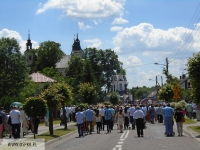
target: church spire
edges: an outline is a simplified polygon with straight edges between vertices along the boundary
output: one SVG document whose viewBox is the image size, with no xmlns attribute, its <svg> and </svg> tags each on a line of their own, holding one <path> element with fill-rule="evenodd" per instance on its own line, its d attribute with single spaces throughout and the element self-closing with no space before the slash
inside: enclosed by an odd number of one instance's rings
<svg viewBox="0 0 200 150">
<path fill-rule="evenodd" d="M 32 48 L 32 44 L 30 38 L 30 31 L 28 29 L 28 39 L 26 45 L 27 49 L 26 47 L 26 50 L 31 50 Z"/>
</svg>

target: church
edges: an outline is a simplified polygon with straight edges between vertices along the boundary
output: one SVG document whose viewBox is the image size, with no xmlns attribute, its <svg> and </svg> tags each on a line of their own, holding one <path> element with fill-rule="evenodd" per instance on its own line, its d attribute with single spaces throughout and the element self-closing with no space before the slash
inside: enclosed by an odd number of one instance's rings
<svg viewBox="0 0 200 150">
<path fill-rule="evenodd" d="M 83 51 L 81 48 L 80 41 L 78 37 L 78 33 L 76 39 L 74 37 L 74 42 L 72 46 L 72 50 L 70 55 L 65 55 L 60 61 L 56 63 L 56 67 L 55 67 L 64 77 L 65 75 L 65 71 L 68 66 L 68 62 L 69 62 L 71 57 L 77 55 L 75 56 L 79 56 L 82 57 Z M 33 54 L 31 53 L 32 45 L 30 37 L 30 32 L 28 35 L 28 39 L 26 45 L 26 51 L 24 53 L 28 66 L 32 66 L 31 65 L 33 62 Z"/>
</svg>

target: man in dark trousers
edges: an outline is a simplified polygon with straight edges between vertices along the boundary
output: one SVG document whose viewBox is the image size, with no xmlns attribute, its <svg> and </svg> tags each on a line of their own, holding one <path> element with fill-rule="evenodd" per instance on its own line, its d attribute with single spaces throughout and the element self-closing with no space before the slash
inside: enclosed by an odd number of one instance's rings
<svg viewBox="0 0 200 150">
<path fill-rule="evenodd" d="M 137 134 L 139 138 L 140 136 L 143 137 L 143 132 L 144 124 L 143 120 L 145 115 L 144 114 L 142 110 L 141 111 L 139 105 L 138 107 L 137 105 L 136 110 L 134 113 L 133 117 L 136 123 L 137 130 Z"/>
</svg>

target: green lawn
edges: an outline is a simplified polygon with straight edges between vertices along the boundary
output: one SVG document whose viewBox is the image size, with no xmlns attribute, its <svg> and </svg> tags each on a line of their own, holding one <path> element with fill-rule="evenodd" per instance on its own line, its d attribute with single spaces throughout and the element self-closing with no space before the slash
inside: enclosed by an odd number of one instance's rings
<svg viewBox="0 0 200 150">
<path fill-rule="evenodd" d="M 200 133 L 200 126 L 190 126 L 188 127 L 195 131 L 199 133 Z"/>
<path fill-rule="evenodd" d="M 185 120 L 184 124 L 193 124 L 197 122 L 193 120 L 188 118 L 185 118 Z"/>
<path fill-rule="evenodd" d="M 70 128 L 66 129 L 58 129 L 54 130 L 54 135 L 50 135 L 49 132 L 44 133 L 40 135 L 38 135 L 37 134 L 36 139 L 45 139 L 45 142 L 47 142 L 56 138 L 58 138 L 62 136 L 72 132 L 76 130 L 76 128 Z"/>
<path fill-rule="evenodd" d="M 53 123 L 53 125 L 60 124 L 61 121 L 59 120 L 54 120 Z M 40 123 L 39 126 L 45 126 L 45 123 Z"/>
</svg>

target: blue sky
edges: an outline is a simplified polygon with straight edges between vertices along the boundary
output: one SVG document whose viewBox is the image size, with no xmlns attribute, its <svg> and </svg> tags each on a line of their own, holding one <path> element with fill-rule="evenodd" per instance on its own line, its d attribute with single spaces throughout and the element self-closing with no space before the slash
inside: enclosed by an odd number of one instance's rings
<svg viewBox="0 0 200 150">
<path fill-rule="evenodd" d="M 158 80 L 161 84 L 160 75 L 165 80 L 162 70 L 163 65 L 154 65 L 155 61 L 164 64 L 167 56 L 169 59 L 169 73 L 177 77 L 181 76 L 183 73 L 187 73 L 184 69 L 188 58 L 200 50 L 200 26 L 199 22 L 200 16 L 200 0 L 0 0 L 0 37 L 13 37 L 17 39 L 21 47 L 21 52 L 25 52 L 26 41 L 28 37 L 28 31 L 29 29 L 34 49 L 38 47 L 40 43 L 49 40 L 57 42 L 61 44 L 61 48 L 68 56 L 71 52 L 74 36 L 78 33 L 82 49 L 89 47 L 95 47 L 98 49 L 113 49 L 118 54 L 119 58 L 127 72 L 127 79 L 129 83 L 128 87 L 143 86 L 151 86 L 155 85 L 155 81 L 151 81 L 148 79 L 155 79 L 158 74 Z"/>
</svg>

